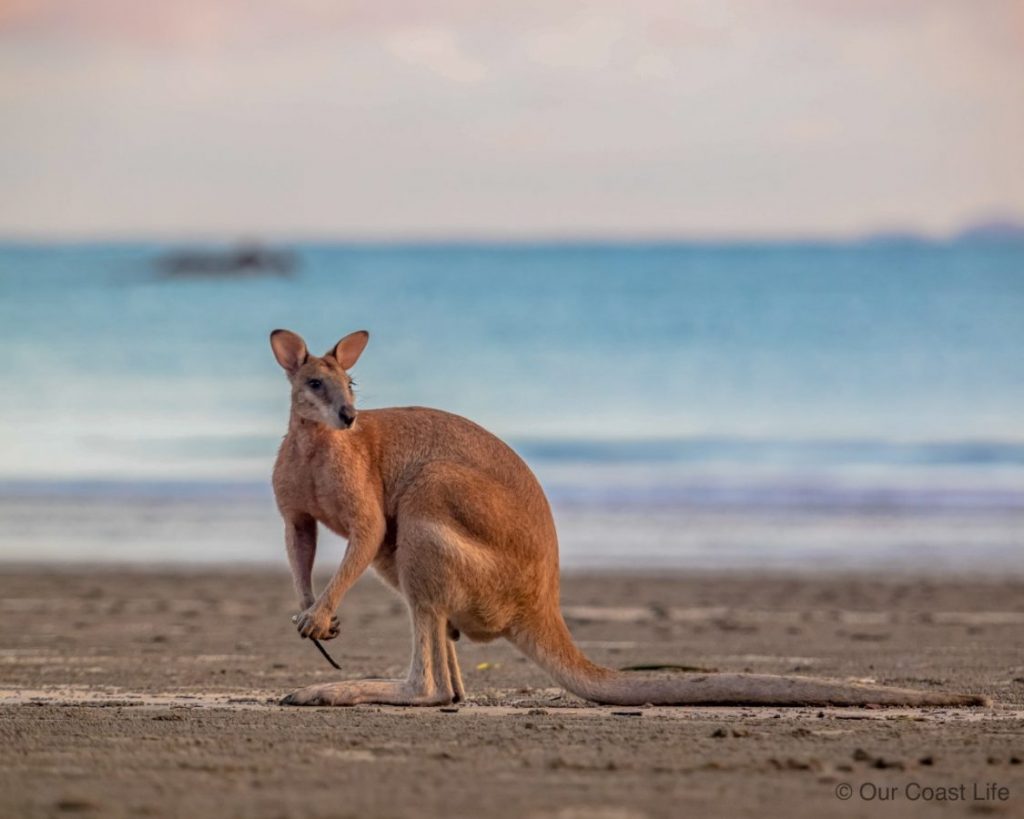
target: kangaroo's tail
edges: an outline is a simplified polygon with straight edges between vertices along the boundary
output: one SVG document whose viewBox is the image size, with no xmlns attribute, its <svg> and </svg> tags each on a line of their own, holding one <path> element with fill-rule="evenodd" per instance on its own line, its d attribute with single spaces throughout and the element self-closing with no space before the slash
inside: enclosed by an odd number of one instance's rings
<svg viewBox="0 0 1024 819">
<path fill-rule="evenodd" d="M 563 687 L 582 698 L 599 703 L 615 705 L 715 705 L 846 706 L 866 705 L 953 706 L 989 705 L 989 701 L 983 696 L 916 690 L 842 682 L 798 676 L 732 673 L 696 673 L 661 675 L 625 673 L 596 665 L 585 656 L 575 643 L 559 611 L 555 610 L 511 636 L 512 642 L 546 671 Z"/>
</svg>

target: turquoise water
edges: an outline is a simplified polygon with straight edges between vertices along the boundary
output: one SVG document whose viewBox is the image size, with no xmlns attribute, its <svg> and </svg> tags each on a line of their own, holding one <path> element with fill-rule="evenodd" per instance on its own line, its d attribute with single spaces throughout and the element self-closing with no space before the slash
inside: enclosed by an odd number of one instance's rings
<svg viewBox="0 0 1024 819">
<path fill-rule="evenodd" d="M 269 351 L 266 334 L 276 326 L 297 330 L 319 352 L 353 329 L 370 329 L 371 343 L 355 371 L 361 406 L 427 404 L 467 415 L 512 442 L 536 470 L 563 518 L 592 522 L 600 515 L 667 516 L 665 540 L 647 557 L 672 560 L 679 515 L 858 515 L 972 516 L 1008 520 L 1000 549 L 1018 542 L 1024 494 L 1024 244 L 908 244 L 295 246 L 300 266 L 293 277 L 160 277 L 155 262 L 168 247 L 153 245 L 0 246 L 0 489 L 8 534 L 0 534 L 0 555 L 24 557 L 27 543 L 56 542 L 57 534 L 33 530 L 28 508 L 66 503 L 163 503 L 171 498 L 192 508 L 220 492 L 265 507 L 269 469 L 287 418 L 287 386 Z M 136 538 L 126 522 L 108 541 Z M 72 538 L 57 551 L 76 556 Z"/>
</svg>

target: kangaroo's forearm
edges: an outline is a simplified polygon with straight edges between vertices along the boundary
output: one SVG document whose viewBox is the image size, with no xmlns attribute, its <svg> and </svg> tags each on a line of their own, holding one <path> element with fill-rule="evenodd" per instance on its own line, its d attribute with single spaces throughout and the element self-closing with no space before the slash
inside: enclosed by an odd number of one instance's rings
<svg viewBox="0 0 1024 819">
<path fill-rule="evenodd" d="M 342 598 L 356 581 L 370 566 L 377 555 L 385 535 L 385 525 L 383 519 L 372 519 L 364 522 L 351 530 L 347 549 L 338 569 L 319 597 L 319 601 L 331 612 L 336 610 Z"/>
<path fill-rule="evenodd" d="M 315 600 L 312 584 L 312 571 L 315 558 L 317 542 L 317 523 L 312 516 L 286 522 L 286 545 L 294 586 L 302 607 L 307 609 Z"/>
</svg>

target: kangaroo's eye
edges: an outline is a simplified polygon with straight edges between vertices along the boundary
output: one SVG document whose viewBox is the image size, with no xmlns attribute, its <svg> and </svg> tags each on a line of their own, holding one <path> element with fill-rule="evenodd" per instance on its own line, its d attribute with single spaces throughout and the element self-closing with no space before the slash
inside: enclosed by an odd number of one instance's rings
<svg viewBox="0 0 1024 819">
<path fill-rule="evenodd" d="M 317 390 L 321 388 L 323 384 L 322 380 L 314 378 L 307 381 L 307 386 L 313 390 Z"/>
</svg>

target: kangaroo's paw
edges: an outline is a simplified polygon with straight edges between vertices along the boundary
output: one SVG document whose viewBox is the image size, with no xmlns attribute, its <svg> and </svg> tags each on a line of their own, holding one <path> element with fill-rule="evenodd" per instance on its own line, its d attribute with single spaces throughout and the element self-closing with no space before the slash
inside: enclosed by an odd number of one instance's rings
<svg viewBox="0 0 1024 819">
<path fill-rule="evenodd" d="M 406 681 L 367 680 L 363 681 L 349 681 L 314 685 L 299 689 L 289 694 L 281 700 L 281 705 L 318 706 L 349 706 L 368 703 L 415 706 L 448 705 L 453 701 L 453 692 L 440 692 L 426 693 L 414 690 Z"/>
</svg>

